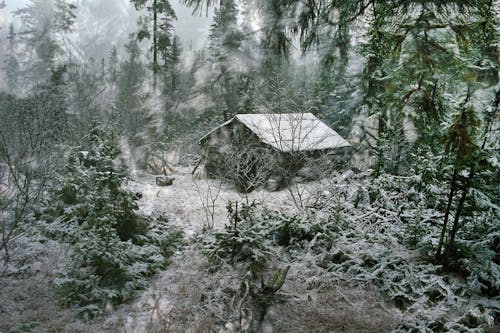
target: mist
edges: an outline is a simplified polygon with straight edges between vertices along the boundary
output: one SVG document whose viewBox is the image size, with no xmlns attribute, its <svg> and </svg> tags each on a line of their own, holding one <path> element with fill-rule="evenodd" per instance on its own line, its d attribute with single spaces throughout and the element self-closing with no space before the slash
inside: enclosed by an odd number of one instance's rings
<svg viewBox="0 0 500 333">
<path fill-rule="evenodd" d="M 76 20 L 74 24 L 71 39 L 77 57 L 82 60 L 91 58 L 98 59 L 104 59 L 109 56 L 110 46 L 116 46 L 120 49 L 126 41 L 129 34 L 137 31 L 137 20 L 142 13 L 136 10 L 131 2 L 126 0 L 109 0 L 105 1 L 93 0 L 77 0 L 72 2 L 77 6 L 76 13 Z M 172 0 L 171 4 L 178 18 L 174 23 L 175 32 L 180 38 L 183 48 L 187 50 L 198 50 L 206 46 L 209 28 L 212 21 L 213 8 L 209 10 L 208 15 L 193 14 L 192 10 L 176 0 Z M 0 11 L 0 27 L 4 28 L 0 33 L 5 34 L 8 26 L 12 22 L 19 24 L 12 15 L 12 12 L 25 6 L 30 2 L 27 0 L 6 0 L 6 8 Z"/>
<path fill-rule="evenodd" d="M 0 332 L 146 333 L 177 332 L 265 333 L 342 332 L 500 332 L 500 143 L 498 1 L 374 0 L 182 0 L 140 0 L 0 0 Z M 206 13 L 192 15 L 193 6 L 215 5 Z"/>
</svg>

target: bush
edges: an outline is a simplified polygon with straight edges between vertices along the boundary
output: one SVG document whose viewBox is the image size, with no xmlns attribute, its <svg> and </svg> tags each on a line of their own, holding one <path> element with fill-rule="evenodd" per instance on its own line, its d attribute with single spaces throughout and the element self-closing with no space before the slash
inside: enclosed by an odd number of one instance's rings
<svg viewBox="0 0 500 333">
<path fill-rule="evenodd" d="M 137 202 L 139 196 L 125 188 L 127 170 L 119 158 L 119 151 L 111 140 L 107 139 L 101 130 L 95 128 L 91 134 L 91 146 L 84 161 L 79 161 L 76 151 L 71 154 L 66 174 L 63 178 L 59 187 L 54 190 L 50 208 L 46 210 L 47 223 L 46 231 L 48 235 L 68 243 L 72 249 L 71 260 L 66 273 L 55 281 L 58 295 L 62 304 L 81 306 L 81 314 L 87 318 L 100 314 L 107 305 L 112 305 L 129 300 L 136 290 L 144 288 L 148 282 L 147 278 L 166 266 L 167 259 L 183 237 L 180 233 L 169 229 L 166 219 L 160 218 L 152 225 L 148 219 L 137 214 L 138 207 Z"/>
<path fill-rule="evenodd" d="M 182 244 L 182 233 L 177 230 L 173 230 L 165 219 L 159 217 L 145 235 L 140 236 L 140 245 L 130 241 L 122 241 L 112 227 L 106 225 L 100 229 L 86 229 L 81 241 L 74 244 L 70 263 L 67 272 L 55 280 L 56 291 L 62 305 L 77 305 L 81 307 L 80 314 L 87 319 L 100 315 L 107 306 L 114 305 L 130 300 L 136 291 L 144 288 L 148 285 L 150 277 L 167 266 L 169 256 Z"/>
<path fill-rule="evenodd" d="M 252 263 L 264 263 L 267 259 L 273 253 L 270 230 L 255 204 L 247 205 L 243 204 L 239 209 L 237 201 L 234 205 L 229 201 L 227 208 L 229 223 L 225 224 L 223 230 L 214 232 L 206 236 L 203 240 L 203 253 L 210 259 L 216 262 L 221 261 L 233 263 L 240 261 L 248 261 Z"/>
<path fill-rule="evenodd" d="M 338 220 L 335 215 L 328 215 L 325 219 L 314 214 L 304 217 L 297 215 L 289 215 L 275 211 L 267 211 L 265 215 L 266 223 L 271 227 L 273 239 L 276 244 L 292 249 L 295 248 L 310 248 L 322 251 L 326 248 L 329 249 L 332 245 L 335 232 L 339 229 L 341 223 Z"/>
</svg>

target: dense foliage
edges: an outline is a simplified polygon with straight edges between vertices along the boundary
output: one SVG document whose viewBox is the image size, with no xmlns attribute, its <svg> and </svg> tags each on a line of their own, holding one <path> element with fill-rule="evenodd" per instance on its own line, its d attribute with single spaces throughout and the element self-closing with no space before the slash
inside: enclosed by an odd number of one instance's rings
<svg viewBox="0 0 500 333">
<path fill-rule="evenodd" d="M 404 319 L 394 326 L 394 332 L 421 331 L 444 332 L 482 332 L 492 325 L 498 313 L 498 274 L 497 239 L 500 226 L 485 212 L 479 217 L 481 224 L 464 230 L 457 245 L 458 256 L 453 263 L 460 270 L 451 273 L 441 265 L 433 263 L 434 247 L 438 243 L 440 227 L 436 221 L 441 215 L 438 207 L 445 204 L 445 198 L 440 198 L 440 189 L 435 187 L 421 189 L 425 184 L 419 176 L 403 177 L 386 175 L 373 180 L 366 176 L 360 179 L 348 177 L 342 183 L 329 185 L 329 193 L 334 199 L 322 197 L 317 208 L 310 209 L 308 217 L 267 210 L 254 204 L 249 206 L 243 205 L 237 210 L 233 204 L 228 205 L 230 221 L 223 229 L 205 233 L 202 239 L 202 252 L 216 265 L 228 269 L 223 263 L 232 265 L 238 271 L 253 272 L 250 277 L 244 277 L 251 286 L 253 280 L 265 279 L 270 270 L 279 275 L 277 266 L 298 265 L 297 270 L 313 270 L 312 276 L 302 277 L 317 290 L 327 288 L 330 280 L 346 282 L 345 288 L 374 287 L 388 305 L 398 309 Z M 267 300 L 274 304 L 279 303 L 279 297 L 274 294 Z M 287 304 L 291 305 L 294 301 L 289 299 Z"/>
<path fill-rule="evenodd" d="M 69 158 L 68 166 L 60 185 L 54 188 L 45 213 L 48 219 L 45 230 L 49 236 L 69 244 L 71 249 L 71 260 L 65 273 L 55 281 L 58 294 L 63 304 L 76 304 L 81 306 L 81 313 L 87 317 L 102 313 L 105 307 L 131 299 L 135 291 L 147 286 L 149 277 L 166 267 L 168 257 L 181 240 L 182 235 L 170 228 L 166 220 L 159 219 L 152 221 L 139 215 L 137 206 L 138 194 L 130 192 L 125 186 L 127 179 L 126 168 L 120 160 L 119 151 L 111 139 L 103 133 L 101 129 L 95 128 L 91 133 L 89 150 L 84 152 L 73 151 Z"/>
</svg>

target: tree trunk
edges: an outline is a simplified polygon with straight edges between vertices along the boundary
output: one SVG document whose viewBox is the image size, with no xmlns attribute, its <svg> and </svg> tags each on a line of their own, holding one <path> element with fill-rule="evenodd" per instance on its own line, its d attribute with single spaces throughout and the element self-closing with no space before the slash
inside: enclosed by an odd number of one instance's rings
<svg viewBox="0 0 500 333">
<path fill-rule="evenodd" d="M 457 176 L 457 170 L 455 169 L 451 180 L 450 191 L 449 195 L 448 196 L 448 201 L 445 213 L 444 220 L 440 236 L 438 245 L 435 256 L 436 260 L 440 261 L 442 258 L 441 253 L 443 245 L 450 214 L 452 204 L 455 193 L 456 184 Z"/>
<path fill-rule="evenodd" d="M 454 246 L 456 233 L 460 227 L 460 223 L 459 222 L 467 195 L 474 172 L 471 167 L 470 173 L 464 185 L 462 190 L 462 194 L 459 200 L 453 223 L 452 229 L 449 236 L 445 252 L 447 256 L 451 254 L 450 252 Z"/>
<path fill-rule="evenodd" d="M 158 59 L 157 48 L 158 50 L 157 41 L 157 0 L 154 0 L 153 5 L 153 90 L 156 91 L 157 80 L 158 64 Z"/>
<path fill-rule="evenodd" d="M 378 120 L 377 147 L 377 162 L 375 170 L 375 175 L 378 176 L 380 175 L 383 169 L 384 159 L 384 148 L 385 150 L 384 144 L 385 134 L 387 129 L 386 125 L 387 123 L 387 115 L 385 110 L 381 110 L 379 114 Z"/>
</svg>

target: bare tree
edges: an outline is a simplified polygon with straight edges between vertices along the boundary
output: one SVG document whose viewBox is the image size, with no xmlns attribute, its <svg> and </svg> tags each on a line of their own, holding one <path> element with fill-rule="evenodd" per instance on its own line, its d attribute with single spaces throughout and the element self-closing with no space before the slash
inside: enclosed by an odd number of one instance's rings
<svg viewBox="0 0 500 333">
<path fill-rule="evenodd" d="M 268 148 L 253 144 L 250 140 L 243 140 L 236 143 L 230 151 L 226 153 L 223 162 L 222 169 L 229 172 L 221 175 L 223 179 L 235 185 L 239 193 L 244 194 L 248 205 L 248 198 L 247 194 L 251 192 L 266 181 L 269 176 L 271 171 L 275 169 L 277 161 L 274 153 Z"/>
<path fill-rule="evenodd" d="M 213 181 L 204 177 L 203 182 L 205 184 L 199 185 L 200 179 L 194 181 L 198 195 L 202 204 L 206 219 L 205 227 L 208 229 L 212 229 L 214 227 L 215 219 L 215 211 L 217 206 L 217 202 L 220 196 L 222 187 L 223 180 L 220 179 Z"/>
<path fill-rule="evenodd" d="M 10 260 L 9 243 L 25 229 L 23 227 L 33 214 L 49 182 L 56 171 L 57 159 L 55 143 L 60 133 L 56 125 L 57 117 L 53 119 L 51 112 L 58 108 L 53 105 L 54 101 L 50 98 L 29 98 L 22 100 L 18 100 L 11 96 L 2 96 L 1 106 L 8 106 L 7 111 L 0 115 L 4 121 L 0 127 L 0 250 L 4 252 L 4 262 L 6 263 Z"/>
<path fill-rule="evenodd" d="M 9 145 L 4 134 L 0 131 L 0 231 L 1 235 L 0 244 L 0 249 L 5 252 L 4 263 L 6 264 L 10 261 L 9 246 L 10 241 L 22 231 L 21 225 L 28 220 L 33 211 L 45 190 L 51 173 L 51 164 L 49 159 L 36 155 L 29 156 L 27 147 L 17 147 Z"/>
<path fill-rule="evenodd" d="M 320 120 L 315 117 L 310 113 L 298 113 L 272 114 L 265 115 L 268 123 L 264 127 L 270 128 L 266 133 L 271 144 L 280 152 L 277 172 L 284 178 L 283 184 L 288 190 L 291 200 L 299 211 L 305 213 L 307 209 L 309 199 L 316 194 L 309 191 L 308 187 L 304 185 L 303 181 L 324 179 L 332 175 L 336 165 L 336 157 L 332 148 L 340 148 L 348 146 L 347 142 L 335 133 Z M 299 110 L 306 107 L 303 102 L 296 102 L 293 109 Z"/>
</svg>

